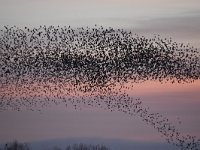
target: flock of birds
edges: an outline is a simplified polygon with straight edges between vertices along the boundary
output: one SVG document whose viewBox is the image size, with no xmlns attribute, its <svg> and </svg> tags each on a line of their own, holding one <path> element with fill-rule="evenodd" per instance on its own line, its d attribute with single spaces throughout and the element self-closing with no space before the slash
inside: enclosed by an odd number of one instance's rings
<svg viewBox="0 0 200 150">
<path fill-rule="evenodd" d="M 190 135 L 184 136 L 170 123 L 169 119 L 158 113 L 150 113 L 149 108 L 145 108 L 140 99 L 134 99 L 127 94 L 125 89 L 130 88 L 135 84 L 149 80 L 158 81 L 162 83 L 167 82 L 176 83 L 186 83 L 195 81 L 200 79 L 200 55 L 198 50 L 188 45 L 180 44 L 172 41 L 172 39 L 163 39 L 159 36 L 149 38 L 141 37 L 126 30 L 100 27 L 96 26 L 93 28 L 81 28 L 46 26 L 31 29 L 26 27 L 23 29 L 16 27 L 5 26 L 0 32 L 0 112 L 5 111 L 10 109 L 19 111 L 25 108 L 34 111 L 40 111 L 44 107 L 56 104 L 63 104 L 67 107 L 71 105 L 76 109 L 80 109 L 86 106 L 95 107 L 111 111 L 117 111 L 125 113 L 129 115 L 136 115 L 142 118 L 143 121 L 152 126 L 170 143 L 179 147 L 183 150 L 196 150 L 200 149 L 200 140 L 195 137 Z M 126 82 L 132 84 L 127 87 Z"/>
</svg>

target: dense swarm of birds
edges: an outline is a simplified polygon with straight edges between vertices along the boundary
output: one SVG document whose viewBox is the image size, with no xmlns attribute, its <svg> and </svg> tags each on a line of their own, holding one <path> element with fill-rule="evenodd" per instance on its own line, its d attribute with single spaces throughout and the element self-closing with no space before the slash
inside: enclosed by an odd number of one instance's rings
<svg viewBox="0 0 200 150">
<path fill-rule="evenodd" d="M 200 79 L 200 55 L 198 50 L 188 45 L 180 44 L 172 41 L 172 39 L 163 39 L 159 36 L 148 38 L 134 34 L 131 32 L 121 29 L 106 28 L 96 26 L 93 28 L 81 28 L 46 26 L 31 29 L 26 27 L 23 29 L 16 27 L 5 26 L 0 32 L 0 112 L 10 109 L 19 111 L 24 108 L 34 111 L 41 111 L 42 108 L 55 104 L 63 104 L 67 107 L 71 105 L 76 109 L 80 109 L 86 106 L 95 107 L 111 111 L 117 111 L 125 113 L 129 115 L 136 115 L 142 118 L 143 121 L 152 126 L 170 143 L 175 145 L 184 150 L 190 149 L 195 150 L 200 149 L 200 140 L 193 136 L 183 136 L 167 118 L 158 113 L 150 113 L 149 108 L 145 108 L 140 99 L 134 99 L 125 93 L 127 88 L 131 88 L 131 86 L 126 87 L 126 83 L 138 83 L 150 80 L 163 82 L 180 83 L 186 83 L 195 81 Z"/>
<path fill-rule="evenodd" d="M 182 82 L 189 82 L 200 78 L 200 63 L 199 52 L 194 48 L 173 42 L 171 39 L 161 39 L 158 35 L 157 37 L 148 39 L 144 37 L 135 36 L 130 32 L 125 31 L 121 29 L 115 30 L 112 28 L 104 29 L 103 27 L 97 28 L 80 28 L 74 29 L 70 27 L 56 27 L 52 26 L 48 27 L 44 26 L 32 29 L 26 28 L 22 30 L 16 27 L 6 27 L 1 32 L 0 40 L 1 58 L 0 76 L 5 79 L 4 81 L 13 83 L 12 78 L 23 78 L 27 76 L 31 76 L 36 80 L 46 80 L 50 78 L 61 78 L 73 85 L 85 84 L 93 86 L 106 86 L 106 85 L 118 82 L 125 82 L 128 80 L 136 81 L 145 80 L 166 80 Z"/>
</svg>

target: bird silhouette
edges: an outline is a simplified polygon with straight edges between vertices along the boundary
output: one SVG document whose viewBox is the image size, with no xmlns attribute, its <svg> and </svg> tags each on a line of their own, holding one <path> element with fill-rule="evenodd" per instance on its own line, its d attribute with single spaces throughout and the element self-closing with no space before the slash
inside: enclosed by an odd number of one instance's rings
<svg viewBox="0 0 200 150">
<path fill-rule="evenodd" d="M 151 80 L 163 83 L 169 82 L 173 84 L 176 83 L 189 83 L 200 79 L 200 55 L 197 49 L 181 43 L 173 42 L 172 39 L 162 38 L 159 35 L 152 38 L 146 38 L 121 29 L 105 28 L 96 24 L 94 28 L 84 27 L 78 28 L 54 26 L 41 26 L 38 28 L 31 28 L 25 27 L 24 30 L 15 26 L 13 27 L 6 26 L 0 32 L 0 111 L 12 110 L 19 111 L 25 108 L 32 111 L 40 111 L 44 108 L 53 105 L 65 104 L 64 106 L 72 105 L 76 111 L 84 107 L 100 108 L 111 112 L 116 111 L 124 113 L 133 116 L 137 115 L 146 123 L 152 126 L 170 143 L 182 149 L 188 149 L 195 150 L 200 149 L 200 140 L 191 135 L 183 136 L 167 118 L 158 113 L 150 113 L 149 108 L 145 108 L 140 99 L 134 99 L 125 92 L 127 89 L 131 89 L 131 86 L 126 86 L 126 83 L 138 83 Z"/>
</svg>

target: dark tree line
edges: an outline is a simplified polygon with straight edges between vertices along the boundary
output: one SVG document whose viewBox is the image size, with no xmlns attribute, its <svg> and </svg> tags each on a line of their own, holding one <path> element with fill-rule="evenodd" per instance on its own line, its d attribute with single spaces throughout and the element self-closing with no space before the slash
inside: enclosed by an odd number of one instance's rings
<svg viewBox="0 0 200 150">
<path fill-rule="evenodd" d="M 80 143 L 82 144 L 75 144 L 69 145 L 63 150 L 106 150 L 110 150 L 110 149 L 103 145 L 90 145 L 84 144 Z M 0 150 L 31 150 L 31 149 L 28 144 L 22 143 L 20 143 L 16 141 L 13 142 L 4 144 L 1 148 L 0 146 Z M 60 148 L 56 146 L 51 149 L 53 150 L 62 150 L 64 149 Z"/>
<path fill-rule="evenodd" d="M 0 150 L 30 150 L 29 146 L 27 145 L 29 144 L 20 143 L 16 141 L 13 142 L 4 144 L 5 145 L 1 148 L 0 146 Z"/>
</svg>

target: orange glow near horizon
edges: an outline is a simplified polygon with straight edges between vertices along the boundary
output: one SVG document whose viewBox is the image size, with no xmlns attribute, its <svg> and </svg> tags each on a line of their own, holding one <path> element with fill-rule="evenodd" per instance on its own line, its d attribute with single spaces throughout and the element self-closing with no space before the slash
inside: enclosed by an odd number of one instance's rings
<svg viewBox="0 0 200 150">
<path fill-rule="evenodd" d="M 146 81 L 142 83 L 137 83 L 131 88 L 126 90 L 126 92 L 130 94 L 130 96 L 133 92 L 139 94 L 154 94 L 158 93 L 171 92 L 192 91 L 196 91 L 200 90 L 200 80 L 197 80 L 191 83 L 175 83 L 173 84 L 169 82 L 165 83 L 161 83 L 158 81 Z M 131 87 L 131 83 L 127 83 L 127 87 Z"/>
<path fill-rule="evenodd" d="M 143 95 L 154 94 L 167 93 L 172 92 L 170 93 L 179 92 L 190 92 L 195 91 L 195 92 L 200 90 L 200 80 L 197 80 L 191 83 L 175 83 L 173 84 L 169 82 L 165 83 L 161 83 L 158 81 L 146 81 L 139 83 L 133 83 L 129 82 L 123 84 L 123 87 L 118 83 L 114 86 L 111 87 L 111 92 L 106 88 L 101 89 L 100 87 L 93 87 L 97 89 L 92 92 L 90 91 L 86 92 L 79 89 L 84 86 L 86 85 L 84 85 L 76 86 L 76 87 L 67 83 L 59 82 L 52 83 L 48 82 L 44 83 L 46 84 L 40 83 L 35 83 L 27 85 L 25 84 L 20 86 L 14 85 L 16 84 L 11 85 L 7 85 L 7 86 L 1 89 L 2 93 L 7 97 L 7 96 L 15 98 L 26 97 L 26 98 L 31 97 L 39 97 L 58 98 L 71 97 L 87 96 L 91 95 L 94 96 L 98 94 L 106 95 L 107 94 L 112 94 L 112 92 L 120 92 L 129 94 L 130 96 L 137 95 Z"/>
</svg>

